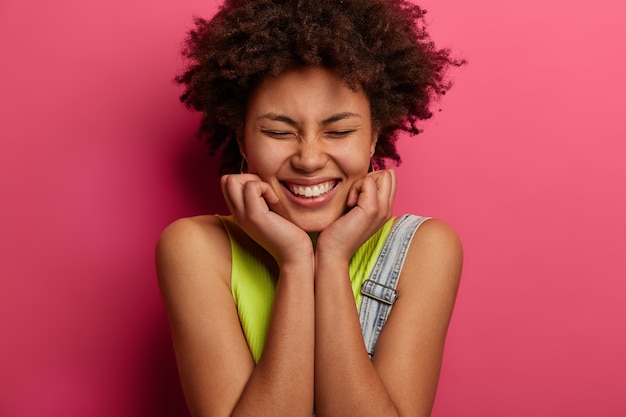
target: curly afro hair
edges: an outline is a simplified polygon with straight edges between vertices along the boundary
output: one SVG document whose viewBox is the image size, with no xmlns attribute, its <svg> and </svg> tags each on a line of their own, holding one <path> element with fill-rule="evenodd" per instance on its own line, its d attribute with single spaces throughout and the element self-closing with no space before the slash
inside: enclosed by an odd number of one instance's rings
<svg viewBox="0 0 626 417">
<path fill-rule="evenodd" d="M 425 10 L 404 0 L 227 0 L 210 21 L 199 17 L 194 18 L 195 27 L 188 34 L 183 52 L 188 64 L 185 71 L 175 78 L 176 82 L 186 86 L 180 100 L 189 107 L 203 113 L 198 136 L 209 143 L 209 153 L 221 152 L 220 174 L 239 172 L 241 161 L 237 141 L 241 139 L 248 99 L 265 75 L 277 75 L 286 70 L 301 66 L 322 66 L 335 71 L 352 90 L 363 90 L 370 102 L 372 122 L 378 129 L 379 135 L 373 160 L 376 167 L 384 167 L 386 158 L 399 165 L 400 159 L 395 144 L 399 131 L 419 134 L 418 121 L 431 118 L 430 104 L 452 86 L 445 76 L 449 65 L 461 65 L 464 61 L 452 60 L 449 50 L 436 48 L 425 29 Z"/>
</svg>

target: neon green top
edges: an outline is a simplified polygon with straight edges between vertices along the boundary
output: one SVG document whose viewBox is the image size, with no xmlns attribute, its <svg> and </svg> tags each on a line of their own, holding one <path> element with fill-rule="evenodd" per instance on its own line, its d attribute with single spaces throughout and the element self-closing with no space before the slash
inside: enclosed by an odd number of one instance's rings
<svg viewBox="0 0 626 417">
<path fill-rule="evenodd" d="M 262 353 L 269 325 L 270 317 L 275 290 L 279 273 L 279 268 L 271 255 L 249 237 L 234 223 L 231 216 L 218 216 L 224 224 L 230 238 L 232 258 L 231 290 L 238 312 L 240 322 L 255 363 L 257 363 Z M 370 274 L 378 256 L 391 229 L 393 218 L 387 222 L 367 241 L 359 248 L 351 260 L 349 266 L 349 273 L 357 309 L 360 305 L 362 296 L 360 290 L 362 284 Z"/>
</svg>

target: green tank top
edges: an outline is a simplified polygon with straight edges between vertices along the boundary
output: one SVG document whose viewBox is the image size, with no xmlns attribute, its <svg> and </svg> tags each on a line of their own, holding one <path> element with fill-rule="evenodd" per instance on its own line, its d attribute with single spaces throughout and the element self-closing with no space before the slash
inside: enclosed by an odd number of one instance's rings
<svg viewBox="0 0 626 417">
<path fill-rule="evenodd" d="M 219 216 L 230 238 L 232 259 L 231 290 L 237 309 L 240 322 L 252 356 L 256 364 L 262 353 L 268 329 L 275 290 L 279 273 L 279 269 L 272 256 L 241 230 L 233 221 L 231 216 Z M 349 266 L 349 273 L 356 306 L 360 306 L 362 296 L 360 290 L 362 284 L 369 276 L 378 256 L 391 229 L 394 219 L 388 221 L 369 239 L 359 248 L 351 260 Z M 317 236 L 312 236 L 313 242 Z"/>
</svg>

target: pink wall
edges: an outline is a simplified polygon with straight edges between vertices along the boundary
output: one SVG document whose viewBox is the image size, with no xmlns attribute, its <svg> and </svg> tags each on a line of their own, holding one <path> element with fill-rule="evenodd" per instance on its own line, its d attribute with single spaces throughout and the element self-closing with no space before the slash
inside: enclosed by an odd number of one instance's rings
<svg viewBox="0 0 626 417">
<path fill-rule="evenodd" d="M 626 6 L 619 0 L 598 0 L 594 4 L 566 1 L 512 3 L 495 0 L 427 0 L 432 31 L 440 45 L 449 46 L 470 60 L 470 64 L 455 74 L 456 86 L 441 103 L 443 109 L 416 140 L 403 140 L 397 213 L 409 211 L 445 218 L 458 230 L 466 247 L 466 264 L 457 307 L 451 327 L 434 417 L 626 416 L 626 331 L 626 263 L 624 259 L 626 154 L 625 95 Z M 2 215 L 0 219 L 0 416 L 185 416 L 166 322 L 155 282 L 152 251 L 160 229 L 179 216 L 223 210 L 213 169 L 204 157 L 204 147 L 193 139 L 198 119 L 176 102 L 179 91 L 170 80 L 181 67 L 178 51 L 193 14 L 209 15 L 214 8 L 212 1 L 152 1 L 4 0 L 0 5 L 0 188 Z"/>
</svg>

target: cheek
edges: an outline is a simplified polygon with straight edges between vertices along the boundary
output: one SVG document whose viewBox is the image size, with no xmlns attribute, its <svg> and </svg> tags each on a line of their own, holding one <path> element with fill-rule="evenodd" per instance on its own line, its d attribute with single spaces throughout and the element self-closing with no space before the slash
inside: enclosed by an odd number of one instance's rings
<svg viewBox="0 0 626 417">
<path fill-rule="evenodd" d="M 249 169 L 250 168 L 258 169 L 261 164 L 263 163 L 262 152 L 263 147 L 255 136 L 256 135 L 246 132 L 243 142 L 243 148 L 245 151 L 248 162 Z"/>
<path fill-rule="evenodd" d="M 371 160 L 370 156 L 369 149 L 361 149 L 363 148 L 355 149 L 353 148 L 341 153 L 341 155 L 337 155 L 338 161 L 342 166 L 346 173 L 351 176 L 365 176 L 369 170 Z"/>
<path fill-rule="evenodd" d="M 286 150 L 284 146 L 274 146 L 270 143 L 261 143 L 260 141 L 255 143 L 251 146 L 247 146 L 248 152 L 248 164 L 250 172 L 258 175 L 264 180 L 276 174 L 276 173 L 288 160 L 290 153 Z"/>
</svg>

